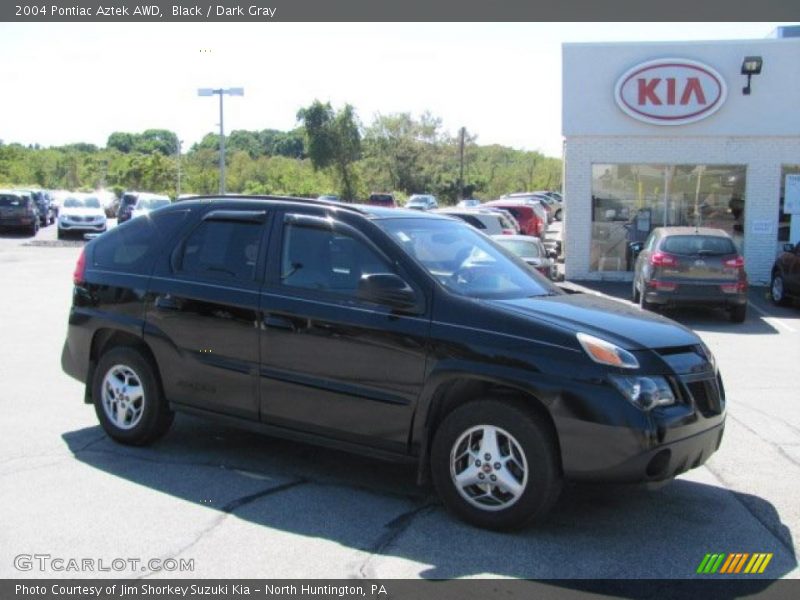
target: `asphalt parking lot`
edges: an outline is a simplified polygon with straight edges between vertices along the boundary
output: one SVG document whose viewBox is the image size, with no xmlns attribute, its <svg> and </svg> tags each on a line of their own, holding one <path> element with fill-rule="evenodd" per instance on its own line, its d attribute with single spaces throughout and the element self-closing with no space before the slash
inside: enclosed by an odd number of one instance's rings
<svg viewBox="0 0 800 600">
<path fill-rule="evenodd" d="M 565 578 L 691 578 L 706 553 L 774 552 L 763 578 L 800 578 L 796 557 L 800 535 L 800 419 L 798 364 L 800 360 L 800 309 L 771 307 L 762 289 L 753 288 L 747 321 L 739 326 L 712 311 L 678 311 L 668 314 L 698 332 L 716 355 L 728 392 L 728 419 L 722 447 L 706 465 L 655 491 L 637 486 L 568 485 L 548 523 L 517 534 L 491 533 L 466 526 L 447 515 L 429 489 L 416 488 L 414 469 L 258 435 L 180 415 L 169 435 L 151 448 L 127 448 L 109 441 L 98 427 L 92 407 L 82 403 L 83 387 L 60 371 L 60 358 L 70 300 L 71 277 L 81 242 L 58 244 L 54 225 L 41 230 L 32 246 L 29 238 L 0 232 L 0 314 L 3 320 L 0 369 L 2 415 L 0 427 L 0 577 L 97 577 L 441 578 L 460 577 Z M 181 573 L 136 569 L 60 573 L 52 570 L 19 571 L 14 558 L 21 554 L 46 554 L 67 559 L 162 558 L 194 559 L 194 571 Z M 627 299 L 629 284 L 599 284 L 593 288 Z"/>
</svg>

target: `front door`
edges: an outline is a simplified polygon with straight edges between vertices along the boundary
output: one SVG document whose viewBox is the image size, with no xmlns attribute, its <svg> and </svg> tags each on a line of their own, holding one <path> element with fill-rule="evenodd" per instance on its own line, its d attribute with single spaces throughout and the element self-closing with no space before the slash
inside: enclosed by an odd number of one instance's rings
<svg viewBox="0 0 800 600">
<path fill-rule="evenodd" d="M 356 296 L 359 281 L 363 275 L 374 273 L 398 273 L 392 262 L 365 237 L 348 226 L 329 219 L 301 214 L 288 214 L 274 224 L 273 231 L 281 237 L 272 247 L 277 253 L 275 267 L 261 295 L 261 417 L 264 422 L 400 452 L 406 449 L 413 412 L 424 377 L 429 319 L 422 310 L 414 314 L 399 314 L 388 307 L 363 301 Z"/>
</svg>

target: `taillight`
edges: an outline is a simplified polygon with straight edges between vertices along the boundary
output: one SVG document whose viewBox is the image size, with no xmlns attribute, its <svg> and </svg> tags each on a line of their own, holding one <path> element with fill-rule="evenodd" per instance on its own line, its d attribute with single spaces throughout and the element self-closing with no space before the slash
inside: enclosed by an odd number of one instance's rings
<svg viewBox="0 0 800 600">
<path fill-rule="evenodd" d="M 650 260 L 650 265 L 658 267 L 675 267 L 678 265 L 678 261 L 676 257 L 670 254 L 663 252 L 658 251 L 651 255 Z"/>
<path fill-rule="evenodd" d="M 84 282 L 85 268 L 85 249 L 82 249 L 74 270 L 73 275 L 73 282 L 75 285 L 79 285 Z"/>
<path fill-rule="evenodd" d="M 736 256 L 735 258 L 729 259 L 723 262 L 724 267 L 730 268 L 734 268 L 739 269 L 744 268 L 744 260 L 742 256 Z"/>
</svg>

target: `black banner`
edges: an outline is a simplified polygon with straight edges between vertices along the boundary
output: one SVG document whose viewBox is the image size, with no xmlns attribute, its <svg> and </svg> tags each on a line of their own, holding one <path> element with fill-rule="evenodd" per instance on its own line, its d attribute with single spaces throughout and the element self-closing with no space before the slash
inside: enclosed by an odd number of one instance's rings
<svg viewBox="0 0 800 600">
<path fill-rule="evenodd" d="M 755 4 L 741 0 L 671 0 L 667 2 L 647 2 L 639 0 L 497 0 L 490 2 L 483 0 L 157 0 L 17 0 L 0 3 L 0 21 L 49 22 L 70 21 L 121 22 L 270 22 L 275 21 L 346 22 L 387 21 L 404 22 L 423 21 L 459 22 L 514 21 L 785 21 L 797 18 L 797 0 L 761 0 Z"/>
<path fill-rule="evenodd" d="M 361 580 L 353 579 L 331 580 L 181 580 L 0 580 L 0 598 L 20 600 L 175 600 L 179 599 L 230 600 L 252 599 L 297 600 L 402 600 L 406 599 L 433 600 L 504 600 L 525 599 L 548 600 L 600 598 L 604 597 L 669 599 L 728 598 L 748 597 L 781 600 L 798 596 L 800 585 L 798 580 L 777 581 L 739 577 L 726 579 L 720 578 L 688 580 L 486 580 Z"/>
</svg>

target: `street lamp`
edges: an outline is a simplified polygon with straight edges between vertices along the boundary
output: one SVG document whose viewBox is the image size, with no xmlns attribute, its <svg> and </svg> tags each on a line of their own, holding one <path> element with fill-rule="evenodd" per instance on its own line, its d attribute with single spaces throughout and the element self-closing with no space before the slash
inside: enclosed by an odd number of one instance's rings
<svg viewBox="0 0 800 600">
<path fill-rule="evenodd" d="M 220 119 L 219 123 L 220 129 L 220 156 L 219 160 L 220 170 L 220 179 L 219 190 L 221 195 L 225 194 L 225 148 L 223 118 L 223 96 L 227 94 L 233 96 L 244 96 L 244 88 L 220 88 L 216 89 L 210 88 L 200 88 L 198 91 L 198 96 L 208 96 L 219 95 L 219 105 Z"/>
</svg>

